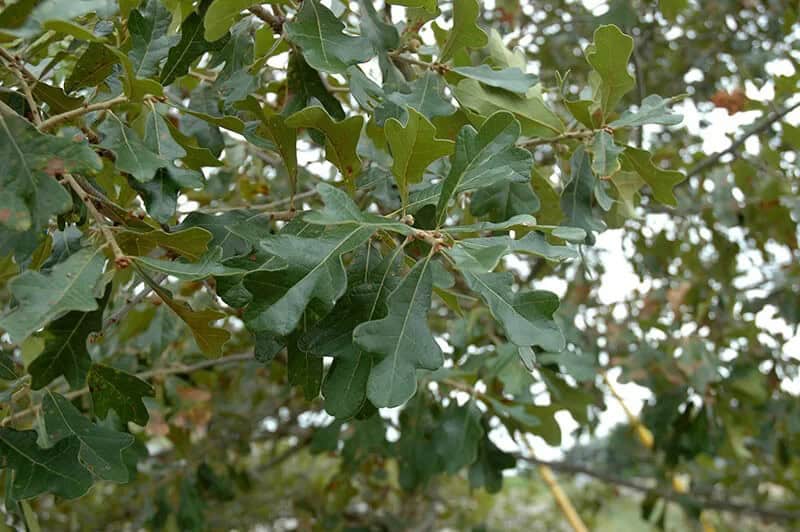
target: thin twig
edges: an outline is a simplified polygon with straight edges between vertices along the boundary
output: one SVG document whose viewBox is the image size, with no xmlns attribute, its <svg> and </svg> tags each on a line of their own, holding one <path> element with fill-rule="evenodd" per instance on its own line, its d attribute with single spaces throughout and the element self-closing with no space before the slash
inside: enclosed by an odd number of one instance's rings
<svg viewBox="0 0 800 532">
<path fill-rule="evenodd" d="M 109 316 L 104 320 L 102 330 L 104 331 L 118 323 L 119 323 L 124 316 L 140 303 L 145 300 L 152 291 L 152 286 L 145 284 L 143 290 L 138 294 L 127 300 L 125 304 Z M 158 274 L 153 276 L 154 283 L 159 284 L 168 276 L 165 274 Z"/>
<path fill-rule="evenodd" d="M 215 359 L 205 360 L 192 365 L 178 365 L 169 367 L 150 370 L 135 374 L 135 376 L 141 379 L 147 379 L 160 378 L 172 375 L 190 373 L 211 367 L 254 359 L 252 353 L 243 353 Z M 42 405 L 37 404 L 14 414 L 6 417 L 0 422 L 0 426 L 5 426 L 9 423 L 23 419 L 30 415 L 36 414 Z M 89 393 L 90 391 L 88 387 L 66 393 L 64 397 L 70 400 L 80 397 Z"/>
<path fill-rule="evenodd" d="M 800 106 L 800 101 L 777 112 L 770 113 L 757 122 L 740 137 L 731 144 L 727 149 L 713 154 L 704 159 L 691 168 L 686 172 L 687 180 L 683 182 L 688 182 L 688 178 L 694 177 L 709 168 L 714 166 L 724 156 L 730 154 L 735 155 L 739 148 L 752 136 L 761 133 L 767 129 Z"/>
<path fill-rule="evenodd" d="M 212 209 L 197 209 L 194 211 L 203 212 L 223 212 L 235 210 L 267 210 L 289 204 L 291 202 L 291 198 L 287 197 L 287 198 L 264 204 L 253 205 L 231 206 Z M 312 197 L 318 194 L 315 189 L 298 194 L 294 196 L 294 200 L 300 200 Z M 290 212 L 288 211 L 277 211 L 269 214 L 279 214 L 282 212 Z"/>
<path fill-rule="evenodd" d="M 128 97 L 123 94 L 105 101 L 91 104 L 87 104 L 72 110 L 51 117 L 42 122 L 38 128 L 42 131 L 46 131 L 62 123 L 94 111 L 109 109 L 114 106 L 124 103 L 128 101 Z"/>
<path fill-rule="evenodd" d="M 0 48 L 0 56 L 4 61 L 9 69 L 12 71 L 19 81 L 25 98 L 29 106 L 33 123 L 38 126 L 42 122 L 38 107 L 33 95 L 32 90 L 26 79 L 26 70 L 20 65 L 19 61 L 4 50 Z"/>
<path fill-rule="evenodd" d="M 130 258 L 123 252 L 106 222 L 103 216 L 97 209 L 92 200 L 87 193 L 75 179 L 71 174 L 64 174 L 64 179 L 70 186 L 85 205 L 87 209 L 95 220 L 105 240 L 111 248 L 114 258 L 115 265 L 117 269 L 126 269 L 130 264 Z"/>
</svg>

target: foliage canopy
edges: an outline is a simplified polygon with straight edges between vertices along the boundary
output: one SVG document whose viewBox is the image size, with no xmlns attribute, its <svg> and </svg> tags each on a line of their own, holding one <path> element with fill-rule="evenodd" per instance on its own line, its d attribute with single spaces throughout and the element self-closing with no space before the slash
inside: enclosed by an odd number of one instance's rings
<svg viewBox="0 0 800 532">
<path fill-rule="evenodd" d="M 462 478 L 472 489 L 495 494 L 503 489 L 504 473 L 538 463 L 527 438 L 558 447 L 564 438 L 555 413 L 567 412 L 578 436 L 596 436 L 602 412 L 618 400 L 607 371 L 647 388 L 651 398 L 630 425 L 550 466 L 568 473 L 583 473 L 643 492 L 643 516 L 664 527 L 668 501 L 707 525 L 717 509 L 783 522 L 797 520 L 800 485 L 798 403 L 790 389 L 798 371 L 789 333 L 800 322 L 799 197 L 795 154 L 800 136 L 786 118 L 795 107 L 798 74 L 774 74 L 775 60 L 796 63 L 797 9 L 775 1 L 613 1 L 597 16 L 578 2 L 498 2 L 488 11 L 478 0 L 358 2 L 201 0 L 17 0 L 0 10 L 0 264 L 2 420 L 0 439 L 7 523 L 85 528 L 222 529 L 268 524 L 290 515 L 299 527 L 403 529 L 446 523 L 446 486 Z M 707 102 L 761 116 L 722 152 L 704 154 L 701 137 L 683 127 L 680 107 L 694 113 Z M 263 490 L 286 460 L 305 452 L 322 480 L 304 483 L 301 472 L 288 473 L 279 495 L 289 510 L 264 509 Z M 617 285 L 597 241 L 616 229 L 640 286 L 632 291 Z M 746 100 L 745 84 L 772 89 L 774 101 Z M 755 317 L 774 310 L 783 330 Z M 745 141 L 758 135 L 762 143 L 744 153 Z M 622 297 L 601 296 L 611 285 Z M 688 493 L 675 479 L 690 477 Z"/>
</svg>

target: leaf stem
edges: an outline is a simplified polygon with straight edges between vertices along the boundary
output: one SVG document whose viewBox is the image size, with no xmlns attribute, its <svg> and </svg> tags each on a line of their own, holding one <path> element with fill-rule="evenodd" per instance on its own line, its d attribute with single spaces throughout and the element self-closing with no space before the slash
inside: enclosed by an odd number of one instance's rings
<svg viewBox="0 0 800 532">
<path fill-rule="evenodd" d="M 51 117 L 43 121 L 39 126 L 40 131 L 46 131 L 62 123 L 72 119 L 89 113 L 95 111 L 108 109 L 116 105 L 128 102 L 128 97 L 123 94 L 105 101 L 91 104 L 86 104 L 77 108 Z"/>
<path fill-rule="evenodd" d="M 75 179 L 71 174 L 64 174 L 64 180 L 74 191 L 85 205 L 97 223 L 104 238 L 111 248 L 114 257 L 115 267 L 118 269 L 126 269 L 130 264 L 130 258 L 125 255 L 119 245 L 101 213 L 97 209 L 92 200 L 87 193 Z"/>
<path fill-rule="evenodd" d="M 529 148 L 547 144 L 554 144 L 568 140 L 578 140 L 588 138 L 594 135 L 597 131 L 588 129 L 582 129 L 584 130 L 569 131 L 555 137 L 530 139 L 521 143 L 520 146 Z"/>
<path fill-rule="evenodd" d="M 715 153 L 702 160 L 698 163 L 686 171 L 687 178 L 683 183 L 688 183 L 690 178 L 699 174 L 709 168 L 714 166 L 724 156 L 728 154 L 734 155 L 735 159 L 737 150 L 752 136 L 761 133 L 767 129 L 800 106 L 800 101 L 799 101 L 776 112 L 772 112 L 754 123 L 753 127 L 747 130 L 726 149 Z"/>
</svg>

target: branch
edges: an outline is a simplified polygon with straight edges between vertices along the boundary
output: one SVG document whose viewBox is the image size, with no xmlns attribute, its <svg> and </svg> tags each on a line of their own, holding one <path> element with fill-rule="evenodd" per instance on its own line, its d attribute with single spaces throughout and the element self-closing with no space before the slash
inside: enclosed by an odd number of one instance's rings
<svg viewBox="0 0 800 532">
<path fill-rule="evenodd" d="M 309 431 L 293 446 L 277 456 L 274 457 L 264 464 L 258 467 L 258 471 L 259 473 L 275 467 L 279 465 L 294 455 L 303 450 L 308 443 L 312 440 L 313 431 Z"/>
<path fill-rule="evenodd" d="M 652 450 L 654 446 L 654 438 L 651 432 L 629 408 L 622 397 L 613 385 L 605 371 L 601 371 L 601 375 L 610 392 L 620 405 L 628 418 L 630 426 L 633 427 L 640 442 L 647 449 Z"/>
<path fill-rule="evenodd" d="M 95 111 L 108 109 L 116 105 L 124 103 L 128 101 L 128 96 L 121 95 L 105 101 L 92 104 L 87 104 L 72 110 L 51 117 L 40 124 L 39 129 L 45 131 L 72 119 L 89 113 Z"/>
<path fill-rule="evenodd" d="M 684 504 L 738 514 L 749 515 L 765 520 L 776 521 L 790 521 L 800 519 L 800 511 L 773 509 L 701 496 L 694 497 L 671 490 L 648 486 L 634 480 L 626 479 L 607 473 L 595 470 L 582 465 L 556 461 L 547 461 L 529 456 L 524 456 L 517 454 L 515 458 L 538 465 L 545 465 L 554 470 L 570 474 L 583 474 L 605 483 L 624 487 L 644 493 L 652 494 L 669 501 Z"/>
<path fill-rule="evenodd" d="M 794 110 L 800 107 L 800 100 L 798 102 L 779 111 L 770 113 L 758 121 L 739 138 L 732 143 L 727 149 L 713 154 L 704 159 L 687 171 L 687 179 L 695 176 L 715 165 L 724 155 L 733 154 L 735 157 L 735 152 L 752 136 L 760 133 L 766 130 Z"/>
<path fill-rule="evenodd" d="M 74 191 L 85 205 L 97 223 L 104 238 L 111 248 L 115 261 L 115 265 L 117 269 L 126 269 L 130 264 L 130 258 L 126 256 L 121 249 L 108 225 L 105 223 L 105 219 L 100 213 L 87 193 L 74 178 L 71 174 L 64 174 L 64 179 Z"/>
<path fill-rule="evenodd" d="M 450 67 L 441 63 L 423 61 L 409 56 L 401 55 L 402 50 L 395 50 L 389 54 L 392 59 L 404 62 L 405 63 L 414 65 L 437 72 L 440 74 L 444 74 L 450 70 Z"/>
<path fill-rule="evenodd" d="M 268 11 L 261 5 L 257 5 L 248 9 L 249 12 L 257 17 L 270 26 L 271 26 L 275 33 L 281 34 L 283 30 L 284 18 L 280 16 L 274 15 Z"/>
<path fill-rule="evenodd" d="M 539 463 L 538 468 L 540 474 L 550 490 L 557 504 L 572 528 L 576 532 L 588 532 L 587 528 L 580 517 L 566 494 L 558 483 L 551 468 L 547 465 Z M 527 449 L 531 456 L 535 456 L 532 446 L 525 435 L 518 434 L 518 439 L 522 441 Z"/>
<path fill-rule="evenodd" d="M 136 378 L 147 379 L 159 378 L 171 375 L 179 374 L 190 373 L 211 367 L 247 360 L 254 360 L 252 353 L 243 353 L 215 359 L 205 360 L 189 366 L 180 365 L 150 370 L 135 374 Z M 5 426 L 9 423 L 23 419 L 30 415 L 35 414 L 42 406 L 38 404 L 3 418 L 0 422 L 0 426 Z M 88 394 L 90 391 L 88 387 L 66 393 L 64 397 L 71 401 L 76 398 Z"/>
</svg>

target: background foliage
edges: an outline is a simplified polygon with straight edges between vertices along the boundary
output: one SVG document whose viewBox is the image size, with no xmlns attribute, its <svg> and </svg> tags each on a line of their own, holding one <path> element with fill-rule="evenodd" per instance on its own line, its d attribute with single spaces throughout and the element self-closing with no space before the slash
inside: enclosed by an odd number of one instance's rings
<svg viewBox="0 0 800 532">
<path fill-rule="evenodd" d="M 797 246 L 798 192 L 797 5 L 775 0 L 544 2 L 398 0 L 393 2 L 182 0 L 23 0 L 0 3 L 0 259 L 2 419 L 0 429 L 5 525 L 33 530 L 224 530 L 267 526 L 277 529 L 567 528 L 538 475 L 555 469 L 583 521 L 592 529 L 792 529 L 800 517 L 797 376 L 800 275 Z M 648 390 L 640 415 L 606 435 L 599 422 L 618 398 L 609 371 Z M 544 462 L 535 450 L 562 444 L 567 418 L 579 443 L 560 461 Z M 730 147 L 709 154 L 709 135 L 720 135 L 720 115 L 729 115 Z M 623 252 L 639 286 L 624 286 L 618 267 Z M 618 242 L 613 261 L 598 242 Z"/>
</svg>

